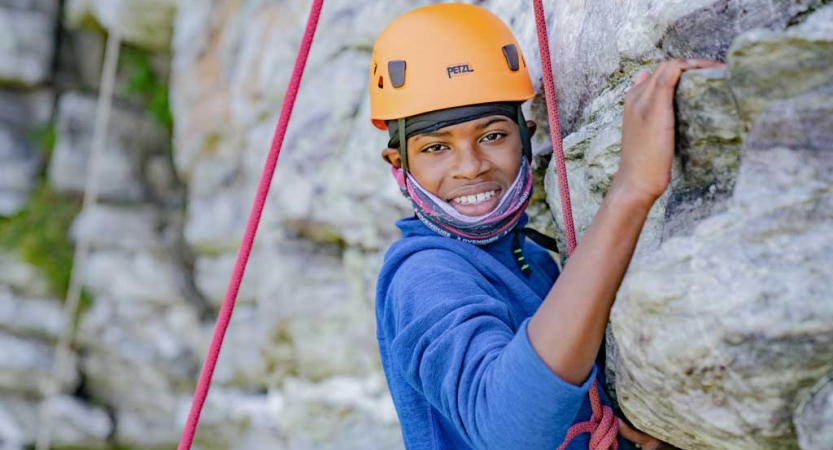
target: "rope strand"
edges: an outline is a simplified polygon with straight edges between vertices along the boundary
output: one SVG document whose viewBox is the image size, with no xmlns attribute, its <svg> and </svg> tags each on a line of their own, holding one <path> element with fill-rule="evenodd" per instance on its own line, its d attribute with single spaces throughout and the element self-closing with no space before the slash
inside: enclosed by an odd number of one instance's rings
<svg viewBox="0 0 833 450">
<path fill-rule="evenodd" d="M 203 366 L 187 421 L 177 450 L 190 450 L 203 406 L 209 390 L 212 377 L 232 314 L 237 295 L 239 290 L 268 193 L 300 85 L 303 73 L 309 54 L 323 5 L 323 0 L 314 0 L 309 15 L 305 31 L 286 93 L 280 116 L 260 181 L 256 197 L 248 221 L 244 237 L 237 258 L 232 276 L 217 321 L 211 344 Z"/>
<path fill-rule="evenodd" d="M 536 25 L 542 68 L 543 79 L 554 159 L 556 167 L 568 255 L 572 255 L 577 245 L 573 219 L 558 111 L 554 79 L 549 48 L 549 40 L 542 0 L 533 0 Z M 590 420 L 576 424 L 568 429 L 565 440 L 557 450 L 565 450 L 575 436 L 585 433 L 591 433 L 589 450 L 616 450 L 618 446 L 617 437 L 619 425 L 619 419 L 615 417 L 612 408 L 601 404 L 597 382 L 594 380 L 589 392 L 593 414 Z"/>
<path fill-rule="evenodd" d="M 576 241 L 566 168 L 558 110 L 553 71 L 551 61 L 547 28 L 542 0 L 533 0 L 539 49 L 542 66 L 543 82 L 545 93 L 551 141 L 553 146 L 553 157 L 555 161 L 564 222 L 564 226 L 567 243 L 568 255 L 572 254 L 576 246 Z"/>
<path fill-rule="evenodd" d="M 70 345 L 73 339 L 75 319 L 80 303 L 84 273 L 91 247 L 90 237 L 82 235 L 76 245 L 74 252 L 69 285 L 63 309 L 64 328 L 57 343 L 52 373 L 52 380 L 47 380 L 39 412 L 38 431 L 35 450 L 48 450 L 51 446 L 51 416 L 48 411 L 50 402 L 59 394 L 62 376 L 67 372 L 70 358 Z M 113 26 L 108 37 L 101 77 L 102 83 L 97 106 L 93 138 L 87 170 L 82 208 L 82 212 L 90 210 L 97 202 L 99 191 L 98 169 L 106 141 L 107 129 L 109 122 L 121 43 L 121 38 L 118 26 Z"/>
</svg>

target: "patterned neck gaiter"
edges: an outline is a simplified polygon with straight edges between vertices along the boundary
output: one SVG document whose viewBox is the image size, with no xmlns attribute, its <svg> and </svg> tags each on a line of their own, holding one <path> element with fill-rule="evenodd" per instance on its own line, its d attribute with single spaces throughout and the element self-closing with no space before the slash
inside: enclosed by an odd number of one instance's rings
<svg viewBox="0 0 833 450">
<path fill-rule="evenodd" d="M 412 202 L 417 217 L 429 228 L 440 235 L 476 245 L 485 245 L 496 241 L 510 232 L 520 219 L 532 195 L 532 176 L 531 167 L 526 158 L 521 158 L 522 162 L 515 180 L 503 196 L 495 209 L 484 215 L 475 217 L 463 215 L 447 202 L 437 197 L 422 187 L 412 175 L 408 172 L 406 184 L 402 169 L 392 168 L 392 173 L 398 184 L 403 195 Z"/>
</svg>

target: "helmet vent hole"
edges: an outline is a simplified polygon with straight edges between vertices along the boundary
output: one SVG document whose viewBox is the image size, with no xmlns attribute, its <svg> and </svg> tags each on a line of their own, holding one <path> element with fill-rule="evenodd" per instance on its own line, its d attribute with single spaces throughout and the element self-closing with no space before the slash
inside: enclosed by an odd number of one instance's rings
<svg viewBox="0 0 833 450">
<path fill-rule="evenodd" d="M 513 44 L 509 44 L 502 47 L 502 50 L 505 57 L 507 63 L 511 71 L 519 71 L 519 53 L 516 46 Z"/>
<path fill-rule="evenodd" d="M 406 61 L 401 60 L 388 61 L 388 74 L 389 74 L 391 83 L 394 88 L 399 88 L 403 86 L 405 82 L 406 72 Z"/>
<path fill-rule="evenodd" d="M 376 75 L 377 70 L 378 66 L 378 64 L 374 62 L 373 69 L 373 75 Z"/>
<path fill-rule="evenodd" d="M 384 84 L 383 77 L 381 76 L 379 76 L 377 85 L 378 85 L 379 88 L 384 88 Z"/>
</svg>

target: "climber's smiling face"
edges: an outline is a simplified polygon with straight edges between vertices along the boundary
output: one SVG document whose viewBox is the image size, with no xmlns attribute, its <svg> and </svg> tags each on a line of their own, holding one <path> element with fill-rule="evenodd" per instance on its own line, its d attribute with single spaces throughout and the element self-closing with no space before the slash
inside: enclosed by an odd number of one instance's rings
<svg viewBox="0 0 833 450">
<path fill-rule="evenodd" d="M 494 210 L 517 176 L 523 152 L 520 135 L 517 124 L 505 116 L 493 115 L 412 136 L 407 141 L 409 171 L 424 188 L 439 198 L 447 202 L 462 214 L 469 216 L 482 215 Z M 394 167 L 402 167 L 398 149 L 386 148 L 382 156 Z M 527 121 L 531 135 L 536 130 L 536 123 Z"/>
</svg>

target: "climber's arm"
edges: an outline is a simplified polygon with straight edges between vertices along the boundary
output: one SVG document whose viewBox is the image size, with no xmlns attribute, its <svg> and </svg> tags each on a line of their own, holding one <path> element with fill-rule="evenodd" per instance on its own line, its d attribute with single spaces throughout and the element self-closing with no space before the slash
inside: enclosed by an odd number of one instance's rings
<svg viewBox="0 0 833 450">
<path fill-rule="evenodd" d="M 718 67 L 723 63 L 706 60 L 670 60 L 661 63 L 653 74 L 642 72 L 637 76 L 636 83 L 626 96 L 622 139 L 620 167 L 600 208 L 562 273 L 528 326 L 529 339 L 534 349 L 553 372 L 568 382 L 579 385 L 586 379 L 592 368 L 603 337 L 615 295 L 630 261 L 643 225 L 651 206 L 667 187 L 670 181 L 670 170 L 674 154 L 674 123 L 673 100 L 675 87 L 684 69 Z"/>
</svg>

